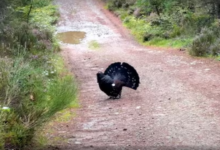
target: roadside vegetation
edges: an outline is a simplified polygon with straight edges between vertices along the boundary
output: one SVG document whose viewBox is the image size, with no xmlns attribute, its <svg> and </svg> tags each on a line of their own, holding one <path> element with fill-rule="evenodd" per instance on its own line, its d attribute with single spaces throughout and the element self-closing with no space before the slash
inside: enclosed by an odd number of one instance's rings
<svg viewBox="0 0 220 150">
<path fill-rule="evenodd" d="M 128 27 L 139 42 L 145 45 L 149 45 L 171 47 L 179 48 L 184 49 L 188 49 L 189 53 L 194 56 L 203 56 L 220 57 L 220 36 L 219 32 L 220 26 L 220 2 L 217 0 L 184 0 L 186 1 L 178 0 L 105 0 L 107 3 L 107 8 L 112 11 L 123 20 L 125 26 Z"/>
<path fill-rule="evenodd" d="M 72 76 L 64 67 L 63 59 L 59 55 L 59 46 L 53 35 L 54 29 L 53 25 L 55 24 L 58 18 L 57 8 L 53 5 L 51 0 L 2 0 L 0 6 L 0 90 L 0 149 L 23 149 L 34 143 L 33 138 L 39 133 L 39 129 L 47 122 L 52 119 L 56 113 L 68 107 L 77 106 L 76 102 L 77 94 L 77 86 Z"/>
</svg>

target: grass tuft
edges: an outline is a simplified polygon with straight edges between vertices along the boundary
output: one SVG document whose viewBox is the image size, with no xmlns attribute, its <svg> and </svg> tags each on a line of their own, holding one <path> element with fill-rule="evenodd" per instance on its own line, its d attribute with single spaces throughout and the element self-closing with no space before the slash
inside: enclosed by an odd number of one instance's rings
<svg viewBox="0 0 220 150">
<path fill-rule="evenodd" d="M 91 49 L 95 49 L 93 50 L 98 49 L 100 48 L 100 44 L 95 40 L 93 40 L 89 42 L 89 48 Z"/>
</svg>

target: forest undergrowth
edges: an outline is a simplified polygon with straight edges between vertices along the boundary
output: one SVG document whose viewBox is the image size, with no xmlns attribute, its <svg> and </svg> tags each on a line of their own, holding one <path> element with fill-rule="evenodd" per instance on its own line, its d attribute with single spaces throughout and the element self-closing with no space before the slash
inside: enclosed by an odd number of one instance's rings
<svg viewBox="0 0 220 150">
<path fill-rule="evenodd" d="M 176 48 L 187 49 L 190 55 L 196 56 L 200 56 L 220 58 L 220 39 L 219 41 L 220 35 L 219 31 L 220 27 L 220 3 L 216 0 L 211 1 L 205 0 L 200 1 L 196 0 L 191 1 L 189 0 L 184 1 L 178 0 L 110 0 L 105 0 L 107 9 L 114 12 L 123 22 L 126 27 L 130 29 L 132 34 L 135 36 L 138 41 L 144 45 L 150 45 L 162 47 L 172 47 Z"/>
<path fill-rule="evenodd" d="M 55 117 L 55 115 L 62 110 L 69 107 L 77 107 L 77 86 L 75 81 L 71 74 L 65 68 L 62 58 L 59 54 L 59 45 L 54 36 L 55 27 L 54 26 L 59 17 L 57 7 L 53 5 L 51 0 L 41 1 L 43 0 L 3 0 L 0 5 L 0 57 L 0 149 L 24 149 L 31 145 L 35 144 L 39 141 L 36 137 L 39 133 L 43 125 Z"/>
</svg>

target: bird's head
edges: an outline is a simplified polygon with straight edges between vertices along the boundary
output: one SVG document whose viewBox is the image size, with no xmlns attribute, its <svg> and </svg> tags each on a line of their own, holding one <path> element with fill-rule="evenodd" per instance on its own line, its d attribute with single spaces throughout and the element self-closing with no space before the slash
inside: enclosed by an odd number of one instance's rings
<svg viewBox="0 0 220 150">
<path fill-rule="evenodd" d="M 97 79 L 98 81 L 104 77 L 104 73 L 100 71 L 97 73 Z"/>
<path fill-rule="evenodd" d="M 96 74 L 101 74 L 104 73 L 100 71 Z"/>
<path fill-rule="evenodd" d="M 97 77 L 103 77 L 104 75 L 104 73 L 100 71 L 97 73 Z"/>
</svg>

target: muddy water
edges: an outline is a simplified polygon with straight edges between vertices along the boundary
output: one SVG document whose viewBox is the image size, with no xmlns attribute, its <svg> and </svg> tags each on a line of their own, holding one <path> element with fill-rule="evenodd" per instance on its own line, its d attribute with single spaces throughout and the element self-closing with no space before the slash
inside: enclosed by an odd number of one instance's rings
<svg viewBox="0 0 220 150">
<path fill-rule="evenodd" d="M 59 33 L 57 35 L 58 39 L 64 43 L 71 44 L 80 44 L 81 41 L 85 38 L 86 34 L 85 32 L 79 31 L 67 31 L 69 32 L 65 32 Z"/>
</svg>

